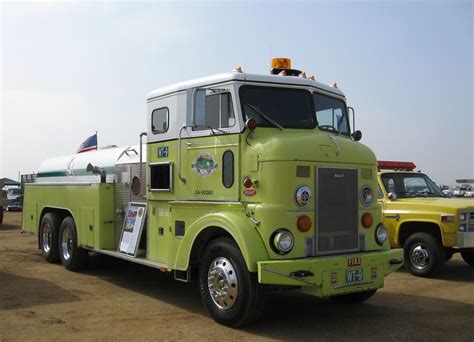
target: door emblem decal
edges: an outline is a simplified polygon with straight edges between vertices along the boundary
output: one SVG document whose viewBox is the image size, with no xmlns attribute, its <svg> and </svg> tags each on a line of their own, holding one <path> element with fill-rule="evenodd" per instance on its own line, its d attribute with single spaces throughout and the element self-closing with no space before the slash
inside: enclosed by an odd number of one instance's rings
<svg viewBox="0 0 474 342">
<path fill-rule="evenodd" d="M 212 156 L 212 155 L 206 152 L 201 152 L 197 157 L 195 161 L 192 165 L 192 168 L 198 175 L 203 176 L 208 176 L 213 172 L 218 169 L 218 165 L 217 163 Z"/>
</svg>

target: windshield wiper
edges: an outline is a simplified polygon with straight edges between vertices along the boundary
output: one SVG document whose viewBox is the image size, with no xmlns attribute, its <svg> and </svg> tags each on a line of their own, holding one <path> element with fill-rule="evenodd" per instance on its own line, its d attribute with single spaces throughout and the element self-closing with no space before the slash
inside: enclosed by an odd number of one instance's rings
<svg viewBox="0 0 474 342">
<path fill-rule="evenodd" d="M 249 108 L 261 117 L 265 119 L 268 123 L 272 124 L 273 126 L 279 128 L 282 132 L 283 128 L 279 123 L 278 123 L 274 120 L 250 104 L 246 104 Z"/>
</svg>

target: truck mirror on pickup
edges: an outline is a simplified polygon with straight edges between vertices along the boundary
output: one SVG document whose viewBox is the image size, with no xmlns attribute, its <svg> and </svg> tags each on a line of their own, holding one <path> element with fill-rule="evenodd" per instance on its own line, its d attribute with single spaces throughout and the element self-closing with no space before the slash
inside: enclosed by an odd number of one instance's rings
<svg viewBox="0 0 474 342">
<path fill-rule="evenodd" d="M 396 193 L 392 192 L 389 192 L 387 196 L 388 196 L 388 199 L 393 200 L 395 200 L 397 198 Z"/>
<path fill-rule="evenodd" d="M 206 126 L 206 89 L 195 89 L 194 92 L 194 105 L 193 122 L 193 126 Z"/>
</svg>

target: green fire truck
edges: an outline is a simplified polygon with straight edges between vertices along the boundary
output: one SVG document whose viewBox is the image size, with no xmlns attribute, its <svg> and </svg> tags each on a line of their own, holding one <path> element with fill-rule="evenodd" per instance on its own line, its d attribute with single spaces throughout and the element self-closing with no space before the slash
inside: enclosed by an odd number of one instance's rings
<svg viewBox="0 0 474 342">
<path fill-rule="evenodd" d="M 386 230 L 382 223 L 381 209 L 375 197 L 377 165 L 374 153 L 360 142 L 361 132 L 350 128 L 349 111 L 344 94 L 334 84 L 330 86 L 318 82 L 292 67 L 289 59 L 273 59 L 270 75 L 248 74 L 237 68 L 231 72 L 177 84 L 152 91 L 147 98 L 147 132 L 140 133 L 140 145 L 123 148 L 114 148 L 49 159 L 40 166 L 36 182 L 25 186 L 23 229 L 38 235 L 38 245 L 45 259 L 50 262 L 61 261 L 68 270 L 77 270 L 85 266 L 89 252 L 101 253 L 169 272 L 177 280 L 189 282 L 195 278 L 199 283 L 202 301 L 213 318 L 221 324 L 238 327 L 256 320 L 262 311 L 265 290 L 277 287 L 293 288 L 307 294 L 347 302 L 361 302 L 370 298 L 384 283 L 384 278 L 402 265 L 402 250 L 390 250 Z"/>
</svg>

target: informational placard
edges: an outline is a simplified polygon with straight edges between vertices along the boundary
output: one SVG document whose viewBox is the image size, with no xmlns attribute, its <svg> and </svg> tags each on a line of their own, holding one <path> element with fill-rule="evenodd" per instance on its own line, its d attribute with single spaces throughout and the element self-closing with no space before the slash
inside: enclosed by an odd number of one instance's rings
<svg viewBox="0 0 474 342">
<path fill-rule="evenodd" d="M 130 255 L 137 256 L 138 247 L 146 217 L 147 203 L 140 203 L 130 202 L 128 206 L 120 240 L 118 252 L 124 253 Z"/>
</svg>

